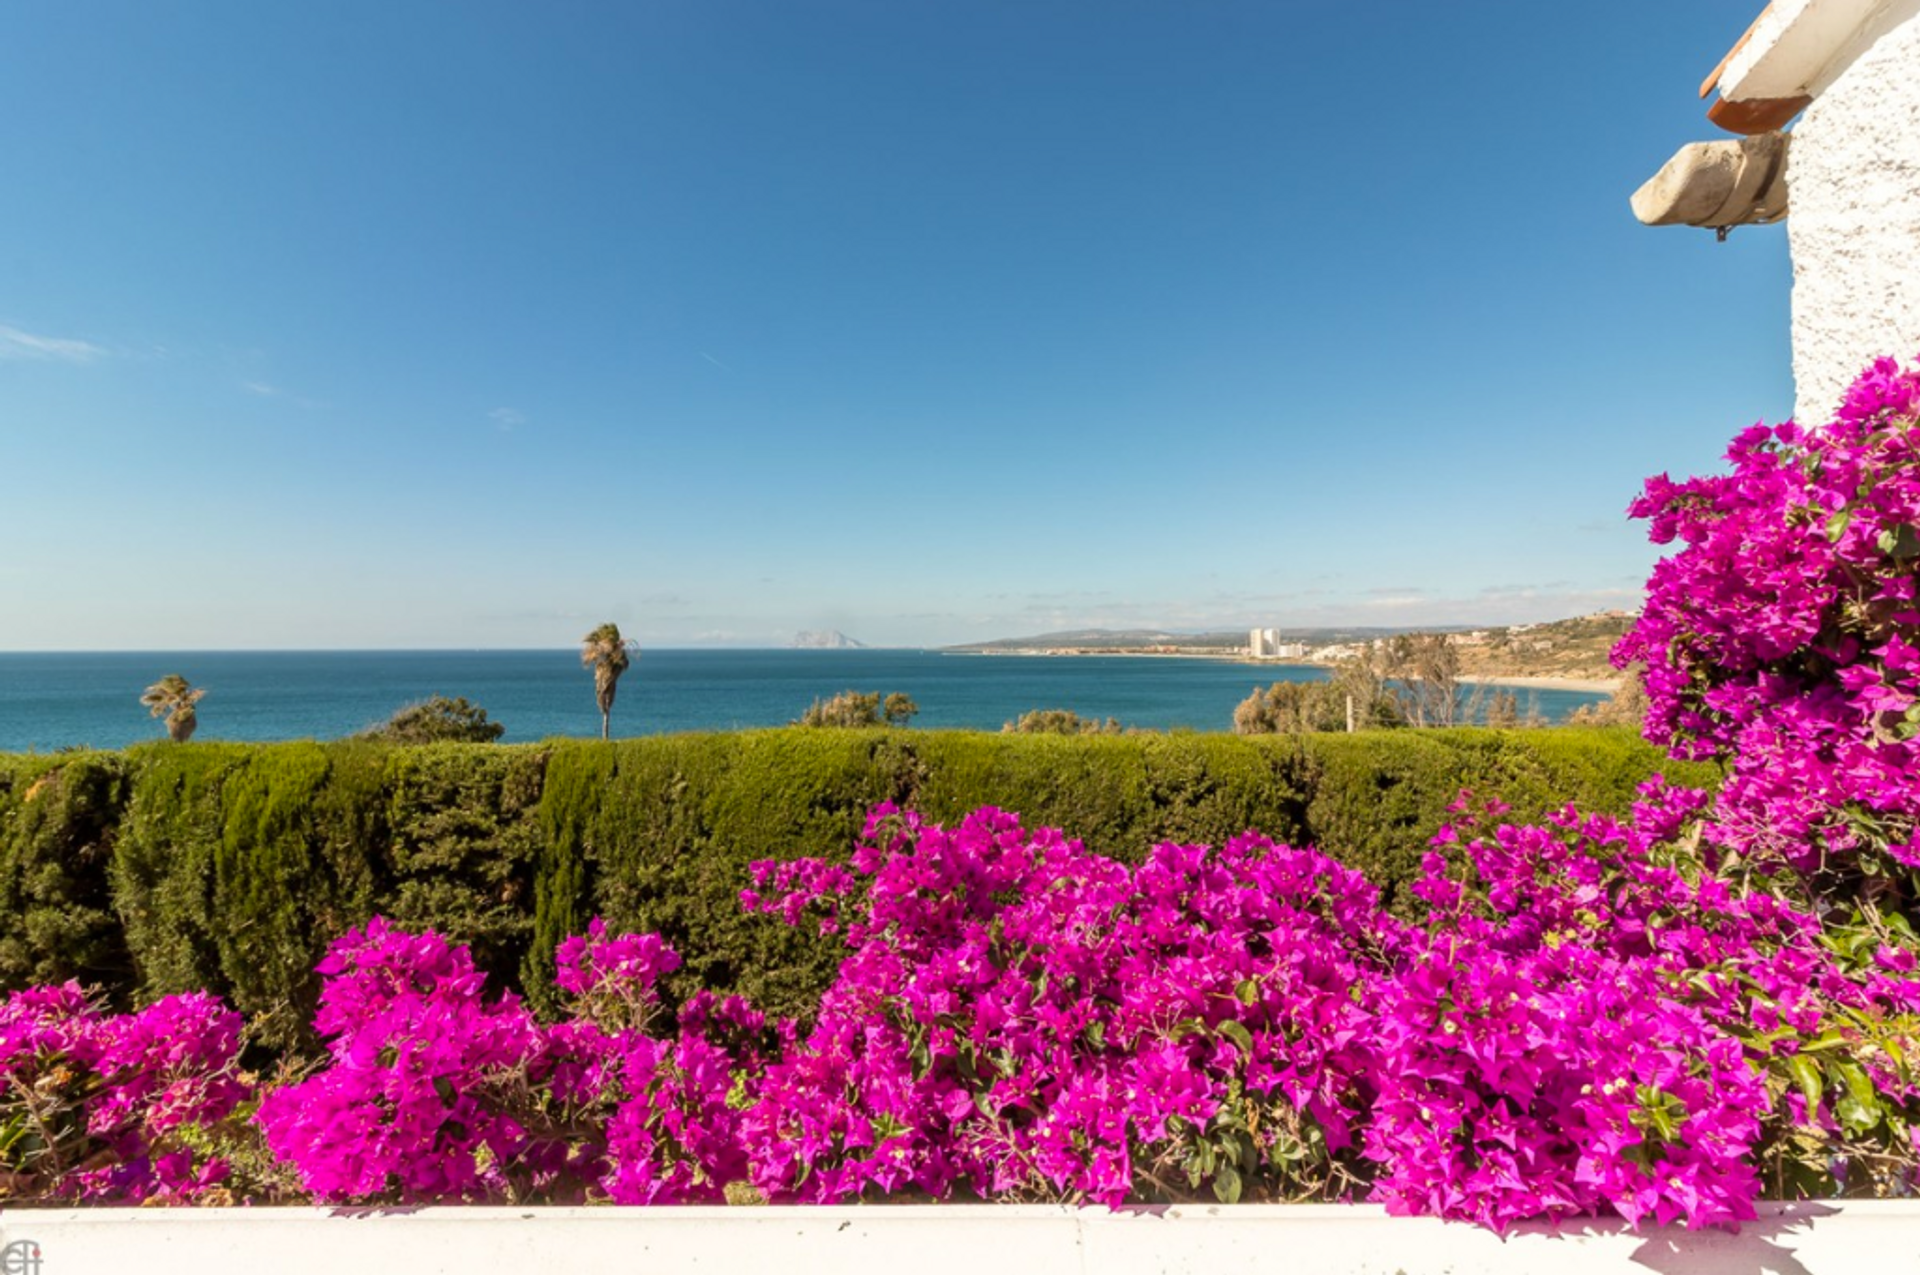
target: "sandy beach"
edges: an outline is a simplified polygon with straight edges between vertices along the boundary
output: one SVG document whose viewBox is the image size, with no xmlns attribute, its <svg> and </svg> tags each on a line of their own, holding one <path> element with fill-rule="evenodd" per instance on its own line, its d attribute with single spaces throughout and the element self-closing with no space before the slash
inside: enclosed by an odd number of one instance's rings
<svg viewBox="0 0 1920 1275">
<path fill-rule="evenodd" d="M 1622 678 L 1590 679 L 1544 676 L 1512 675 L 1487 675 L 1463 676 L 1458 681 L 1469 684 L 1485 684 L 1506 687 L 1593 693 L 1616 693 L 1622 684 Z"/>
</svg>

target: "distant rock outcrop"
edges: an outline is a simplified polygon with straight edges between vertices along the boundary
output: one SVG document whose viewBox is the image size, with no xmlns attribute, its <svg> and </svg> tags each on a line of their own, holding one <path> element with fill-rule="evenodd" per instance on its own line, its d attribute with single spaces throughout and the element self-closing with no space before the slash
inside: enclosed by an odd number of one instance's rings
<svg viewBox="0 0 1920 1275">
<path fill-rule="evenodd" d="M 828 631 L 804 631 L 797 634 L 788 646 L 797 649 L 865 649 L 865 644 L 850 638 L 836 630 Z"/>
</svg>

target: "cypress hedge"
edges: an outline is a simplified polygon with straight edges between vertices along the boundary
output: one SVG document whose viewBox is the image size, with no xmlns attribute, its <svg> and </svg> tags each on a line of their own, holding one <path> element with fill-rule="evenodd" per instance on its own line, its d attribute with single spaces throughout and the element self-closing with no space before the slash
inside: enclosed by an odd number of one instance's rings
<svg viewBox="0 0 1920 1275">
<path fill-rule="evenodd" d="M 77 977 L 124 1003 L 204 986 L 229 998 L 268 1048 L 303 1047 L 318 985 L 312 969 L 333 936 L 377 913 L 410 927 L 433 926 L 472 946 L 480 965 L 539 1004 L 550 998 L 553 945 L 598 914 L 613 928 L 660 930 L 686 961 L 667 989 L 677 999 L 698 986 L 743 993 L 773 1013 L 798 1013 L 830 980 L 840 952 L 832 941 L 740 910 L 736 899 L 754 859 L 847 856 L 872 805 L 888 800 L 946 822 L 984 804 L 1019 811 L 1031 825 L 1056 825 L 1098 851 L 1135 863 L 1160 840 L 1218 843 L 1249 829 L 1322 850 L 1369 873 L 1395 907 L 1460 789 L 1509 802 L 1516 818 L 1533 818 L 1569 801 L 1590 810 L 1623 812 L 1649 773 L 1710 785 L 1711 768 L 1667 761 L 1625 729 L 1379 731 L 1361 734 L 1245 737 L 1203 734 L 1074 736 L 792 728 L 538 745 L 392 744 L 364 739 L 260 745 L 152 742 L 122 751 L 0 757 L 0 988 Z"/>
</svg>

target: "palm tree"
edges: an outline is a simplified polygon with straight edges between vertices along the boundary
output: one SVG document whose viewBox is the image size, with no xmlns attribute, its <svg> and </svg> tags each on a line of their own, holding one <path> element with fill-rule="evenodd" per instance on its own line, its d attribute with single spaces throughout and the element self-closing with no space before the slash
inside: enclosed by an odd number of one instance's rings
<svg viewBox="0 0 1920 1275">
<path fill-rule="evenodd" d="M 197 727 L 196 703 L 206 694 L 204 688 L 194 688 L 180 674 L 169 674 L 146 689 L 141 698 L 141 704 L 149 708 L 153 717 L 164 717 L 168 735 L 174 742 L 187 742 Z"/>
<path fill-rule="evenodd" d="M 622 638 L 617 624 L 609 622 L 598 626 L 582 639 L 582 665 L 593 669 L 596 699 L 603 718 L 602 740 L 609 738 L 610 713 L 615 697 L 617 680 L 630 666 L 629 648 L 632 644 Z"/>
</svg>

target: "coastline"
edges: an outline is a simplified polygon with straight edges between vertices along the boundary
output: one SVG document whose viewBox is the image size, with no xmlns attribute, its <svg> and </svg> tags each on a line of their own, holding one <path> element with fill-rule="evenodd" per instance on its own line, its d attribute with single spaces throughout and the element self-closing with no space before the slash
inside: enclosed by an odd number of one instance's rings
<svg viewBox="0 0 1920 1275">
<path fill-rule="evenodd" d="M 943 649 L 935 653 L 953 656 L 1084 657 L 1113 657 L 1169 659 L 1195 659 L 1244 663 L 1325 667 L 1310 661 L 1252 661 L 1244 654 L 1225 651 L 1086 648 L 1017 648 L 1019 649 L 963 650 Z"/>
<path fill-rule="evenodd" d="M 1473 685 L 1482 684 L 1514 688 L 1596 693 L 1617 693 L 1623 682 L 1622 678 L 1592 679 L 1538 675 L 1515 675 L 1482 674 L 1470 676 L 1464 674 L 1458 679 L 1461 683 Z"/>
<path fill-rule="evenodd" d="M 1333 665 L 1307 658 L 1274 659 L 1249 657 L 1244 651 L 1164 650 L 1066 647 L 1062 648 L 1025 648 L 982 650 L 944 650 L 939 654 L 967 656 L 1068 657 L 1110 657 L 1156 659 L 1190 659 L 1237 663 L 1254 668 L 1309 668 L 1330 669 Z M 1510 688 L 1598 694 L 1616 694 L 1623 683 L 1623 678 L 1584 678 L 1554 675 L 1500 674 L 1460 675 L 1459 682 L 1466 685 L 1486 685 Z"/>
</svg>

